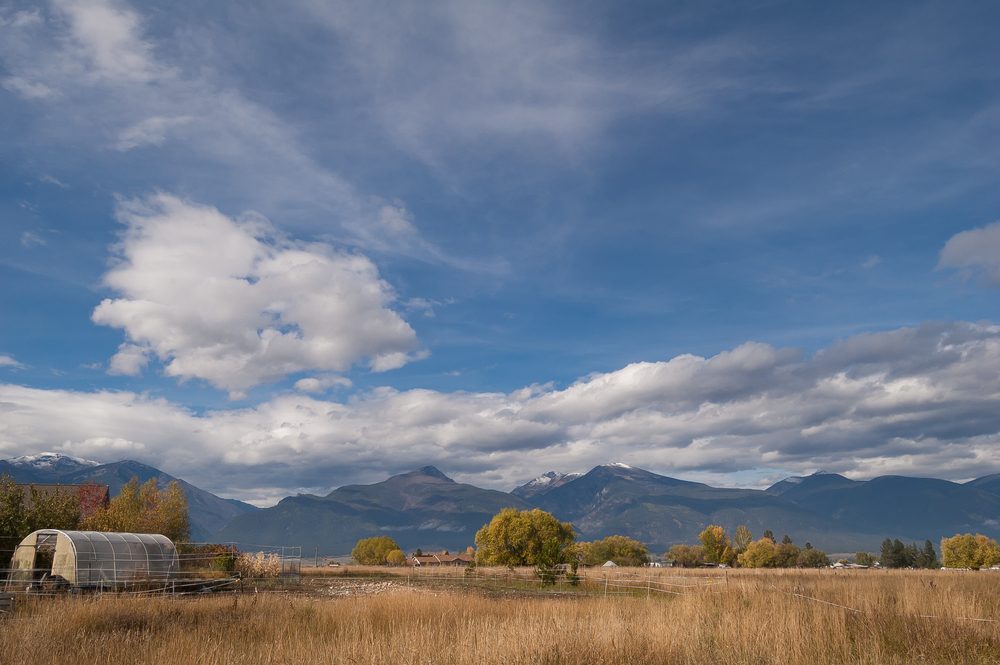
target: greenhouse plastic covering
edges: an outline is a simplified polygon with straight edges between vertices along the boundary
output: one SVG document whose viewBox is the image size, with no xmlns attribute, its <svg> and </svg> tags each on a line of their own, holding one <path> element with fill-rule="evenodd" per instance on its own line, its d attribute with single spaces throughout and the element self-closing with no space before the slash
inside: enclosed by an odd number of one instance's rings
<svg viewBox="0 0 1000 665">
<path fill-rule="evenodd" d="M 113 533 L 86 531 L 41 530 L 28 535 L 18 547 L 14 555 L 13 566 L 16 579 L 36 577 L 42 565 L 38 556 L 40 552 L 51 553 L 51 576 L 58 576 L 75 586 L 87 586 L 128 583 L 134 581 L 166 581 L 178 571 L 178 557 L 174 544 L 165 536 L 157 534 Z"/>
</svg>

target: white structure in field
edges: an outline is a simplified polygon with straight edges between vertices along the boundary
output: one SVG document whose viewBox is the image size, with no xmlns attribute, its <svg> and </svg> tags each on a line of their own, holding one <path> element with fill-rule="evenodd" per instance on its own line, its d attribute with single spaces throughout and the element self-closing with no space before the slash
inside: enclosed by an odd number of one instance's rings
<svg viewBox="0 0 1000 665">
<path fill-rule="evenodd" d="M 70 585 L 80 587 L 117 585 L 139 581 L 168 581 L 178 572 L 179 564 L 176 548 L 170 539 L 160 534 L 112 533 L 86 531 L 68 531 L 48 529 L 33 532 L 23 539 L 15 551 L 11 564 L 11 581 L 31 582 L 42 579 L 64 581 Z"/>
</svg>

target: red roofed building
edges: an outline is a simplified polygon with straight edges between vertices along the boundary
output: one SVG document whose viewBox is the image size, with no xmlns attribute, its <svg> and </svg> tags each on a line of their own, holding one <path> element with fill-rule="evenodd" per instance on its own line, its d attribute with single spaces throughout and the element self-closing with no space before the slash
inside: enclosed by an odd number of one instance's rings
<svg viewBox="0 0 1000 665">
<path fill-rule="evenodd" d="M 462 567 L 467 566 L 475 561 L 475 557 L 473 553 L 451 554 L 446 550 L 441 552 L 431 553 L 414 554 L 409 557 L 408 563 L 413 566 L 451 566 Z"/>
</svg>

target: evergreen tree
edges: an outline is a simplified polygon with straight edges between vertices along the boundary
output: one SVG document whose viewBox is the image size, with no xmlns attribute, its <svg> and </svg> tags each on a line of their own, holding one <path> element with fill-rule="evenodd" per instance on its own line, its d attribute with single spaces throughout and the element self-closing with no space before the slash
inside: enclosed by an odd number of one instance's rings
<svg viewBox="0 0 1000 665">
<path fill-rule="evenodd" d="M 898 568 L 902 568 L 906 566 L 906 547 L 898 538 L 893 540 L 892 549 L 893 555 L 892 560 L 894 565 L 891 567 Z"/>
<path fill-rule="evenodd" d="M 888 568 L 895 567 L 895 560 L 893 550 L 893 543 L 890 538 L 886 538 L 882 543 L 880 549 L 880 555 L 879 559 L 882 566 Z"/>
<path fill-rule="evenodd" d="M 932 542 L 930 540 L 926 540 L 922 550 L 919 552 L 916 564 L 918 568 L 933 569 L 938 568 L 939 564 L 936 552 Z"/>
<path fill-rule="evenodd" d="M 773 533 L 770 529 L 766 529 L 768 530 L 765 530 L 762 537 L 769 540 L 773 543 L 777 543 L 775 537 Z"/>
<path fill-rule="evenodd" d="M 789 535 L 785 534 L 782 539 L 781 544 L 785 545 L 789 545 L 793 544 L 793 542 Z"/>
</svg>

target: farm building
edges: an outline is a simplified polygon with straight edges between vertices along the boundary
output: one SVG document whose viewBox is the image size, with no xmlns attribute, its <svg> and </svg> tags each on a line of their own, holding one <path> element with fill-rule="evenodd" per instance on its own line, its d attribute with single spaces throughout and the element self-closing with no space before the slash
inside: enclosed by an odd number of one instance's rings
<svg viewBox="0 0 1000 665">
<path fill-rule="evenodd" d="M 175 546 L 167 537 L 157 534 L 111 533 L 83 531 L 40 530 L 30 534 L 22 540 L 15 551 L 11 564 L 12 569 L 10 578 L 12 582 L 30 582 L 44 578 L 62 581 L 77 587 L 118 585 L 139 581 L 167 581 L 178 572 L 178 558 Z"/>
<path fill-rule="evenodd" d="M 441 552 L 418 555 L 411 555 L 409 559 L 409 564 L 413 566 L 466 566 L 474 562 L 475 558 L 473 554 L 466 553 L 460 554 L 451 554 L 446 551 Z"/>
</svg>

